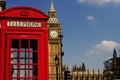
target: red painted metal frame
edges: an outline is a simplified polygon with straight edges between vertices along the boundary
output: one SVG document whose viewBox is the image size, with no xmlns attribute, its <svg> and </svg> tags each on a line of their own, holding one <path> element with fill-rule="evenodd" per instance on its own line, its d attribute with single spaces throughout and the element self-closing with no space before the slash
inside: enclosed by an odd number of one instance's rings
<svg viewBox="0 0 120 80">
<path fill-rule="evenodd" d="M 9 64 L 5 64 L 6 65 L 6 71 L 5 71 L 6 73 L 5 73 L 7 76 L 9 76 L 9 74 L 12 74 L 10 72 L 7 72 L 7 71 L 10 71 L 10 67 L 11 67 L 11 65 L 9 65 L 11 60 L 9 57 L 11 56 L 11 50 L 10 49 L 11 49 L 11 41 L 12 39 L 18 39 L 21 40 L 21 39 L 28 39 L 29 41 L 30 39 L 37 39 L 38 40 L 38 43 L 39 45 L 38 45 L 38 48 L 39 50 L 38 50 L 38 62 L 39 62 L 39 64 L 37 64 L 39 67 L 38 67 L 38 73 L 39 75 L 38 75 L 38 80 L 41 80 L 41 76 L 42 76 L 41 72 L 43 72 L 41 70 L 42 69 L 42 66 L 41 65 L 43 65 L 43 64 L 41 64 L 42 61 L 41 62 L 42 50 L 41 49 L 42 48 L 42 44 L 41 44 L 42 43 L 42 35 L 26 35 L 26 37 L 23 37 L 23 35 L 8 35 L 7 38 L 8 39 L 7 43 L 9 45 L 7 50 L 8 50 L 5 55 L 7 57 L 7 59 L 9 59 L 9 60 L 6 60 L 7 62 L 6 63 L 9 63 Z M 10 77 L 6 77 L 6 79 L 5 80 L 7 80 L 10 79 Z M 19 54 L 18 55 L 20 54 L 20 50 L 18 51 Z M 19 68 L 20 68 L 20 64 L 18 64 L 19 65 Z M 28 79 L 30 76 L 28 75 Z M 29 64 L 29 61 L 28 61 L 28 64 Z M 30 45 L 28 45 L 30 47 Z M 30 50 L 28 52 L 30 52 Z M 20 76 L 18 76 L 20 78 Z M 32 77 L 33 79 L 34 77 Z M 19 45 L 20 48 L 20 45 Z M 29 66 L 28 67 L 29 68 Z M 20 61 L 19 61 L 20 62 Z M 20 69 L 19 70 L 20 70 Z M 19 72 L 20 73 L 20 72 Z M 29 72 L 28 72 L 29 73 Z M 29 79 L 28 80 L 29 80 Z"/>
<path fill-rule="evenodd" d="M 18 7 L 15 7 L 7 9 L 1 12 L 0 13 L 0 21 L 1 25 L 0 32 L 0 80 L 10 80 L 10 71 L 11 71 L 9 67 L 10 67 L 10 61 L 11 55 L 5 55 L 8 54 L 10 51 L 10 44 L 11 46 L 10 40 L 13 38 L 22 38 L 24 39 L 29 38 L 33 39 L 31 38 L 37 38 L 39 41 L 39 45 L 38 43 L 39 47 L 38 52 L 39 53 L 38 60 L 38 77 L 39 79 L 37 80 L 48 80 L 48 31 L 46 25 L 47 20 L 48 18 L 46 14 L 45 15 L 42 11 L 29 7 L 22 6 Z M 7 22 L 8 20 L 12 20 L 17 21 L 15 20 L 19 21 L 20 20 L 25 21 L 23 20 L 28 21 L 34 21 L 41 22 L 42 24 L 42 26 L 40 27 L 10 27 L 7 26 Z M 24 15 L 24 16 L 19 13 L 23 10 L 26 10 L 28 15 Z M 22 14 L 24 14 L 23 12 Z"/>
</svg>

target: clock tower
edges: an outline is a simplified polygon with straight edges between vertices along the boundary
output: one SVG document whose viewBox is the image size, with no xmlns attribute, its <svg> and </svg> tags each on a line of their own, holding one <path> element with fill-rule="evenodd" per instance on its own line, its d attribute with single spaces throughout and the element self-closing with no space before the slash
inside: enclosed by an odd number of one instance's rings
<svg viewBox="0 0 120 80">
<path fill-rule="evenodd" d="M 6 1 L 2 0 L 0 0 L 0 12 L 6 8 Z"/>
<path fill-rule="evenodd" d="M 62 58 L 63 54 L 62 49 L 62 39 L 63 35 L 62 37 L 62 32 L 60 23 L 57 18 L 56 13 L 56 11 L 54 7 L 53 0 L 51 3 L 50 9 L 48 13 L 49 18 L 47 22 L 47 24 L 49 35 L 48 33 L 49 37 L 48 47 L 49 51 L 48 49 L 49 55 L 49 80 L 62 80 Z"/>
</svg>

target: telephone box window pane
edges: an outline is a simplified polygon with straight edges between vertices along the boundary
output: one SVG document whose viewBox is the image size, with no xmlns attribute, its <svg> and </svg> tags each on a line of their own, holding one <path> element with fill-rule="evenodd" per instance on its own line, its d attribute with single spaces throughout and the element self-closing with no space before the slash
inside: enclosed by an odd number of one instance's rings
<svg viewBox="0 0 120 80">
<path fill-rule="evenodd" d="M 33 52 L 33 63 L 38 63 L 38 53 L 37 52 Z"/>
<path fill-rule="evenodd" d="M 33 60 L 31 58 L 30 60 L 30 64 L 33 64 Z"/>
<path fill-rule="evenodd" d="M 17 58 L 18 54 L 18 52 L 12 52 L 14 58 Z"/>
<path fill-rule="evenodd" d="M 28 46 L 28 40 L 26 39 L 22 39 L 21 42 L 21 49 L 23 50 L 27 50 Z"/>
<path fill-rule="evenodd" d="M 35 63 L 39 62 L 38 61 L 38 56 L 37 52 L 30 52 L 30 64 Z"/>
<path fill-rule="evenodd" d="M 21 59 L 20 62 L 21 60 L 21 64 L 28 64 L 28 59 Z"/>
<path fill-rule="evenodd" d="M 32 50 L 37 50 L 38 48 L 38 44 L 37 46 L 38 42 L 36 39 L 32 39 L 31 41 L 30 39 L 30 48 L 34 49 Z"/>
<path fill-rule="evenodd" d="M 20 77 L 24 77 L 28 76 L 28 66 L 26 65 L 21 65 L 20 68 Z"/>
<path fill-rule="evenodd" d="M 30 70 L 30 76 L 33 76 L 33 70 Z"/>
<path fill-rule="evenodd" d="M 11 61 L 12 64 L 17 64 L 17 59 L 12 59 L 12 63 Z"/>
<path fill-rule="evenodd" d="M 33 52 L 30 52 L 30 58 L 33 58 Z"/>
<path fill-rule="evenodd" d="M 28 70 L 21 70 L 20 73 L 20 77 L 24 77 L 28 76 Z"/>
<path fill-rule="evenodd" d="M 11 73 L 13 77 L 17 77 L 18 75 L 18 69 L 17 65 L 12 65 L 13 69 L 13 73 L 12 71 Z"/>
<path fill-rule="evenodd" d="M 12 52 L 11 55 L 11 64 L 17 64 L 17 63 L 18 59 L 17 61 L 18 56 L 18 52 Z"/>
<path fill-rule="evenodd" d="M 28 64 L 28 52 L 21 52 L 21 64 Z"/>
<path fill-rule="evenodd" d="M 17 39 L 12 39 L 12 50 L 15 50 L 19 48 L 19 40 Z"/>
<path fill-rule="evenodd" d="M 33 64 L 33 52 L 30 52 L 30 64 Z"/>
<path fill-rule="evenodd" d="M 28 58 L 28 52 L 21 52 L 21 58 Z"/>
<path fill-rule="evenodd" d="M 37 65 L 33 65 L 33 76 L 38 76 L 38 66 Z"/>
</svg>

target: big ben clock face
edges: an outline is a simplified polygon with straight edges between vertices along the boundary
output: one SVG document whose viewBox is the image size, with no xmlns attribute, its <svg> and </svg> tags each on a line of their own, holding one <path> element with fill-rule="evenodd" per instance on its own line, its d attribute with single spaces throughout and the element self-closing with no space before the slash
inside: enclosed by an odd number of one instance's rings
<svg viewBox="0 0 120 80">
<path fill-rule="evenodd" d="M 54 30 L 50 31 L 50 35 L 53 39 L 54 38 L 58 37 L 58 32 Z"/>
</svg>

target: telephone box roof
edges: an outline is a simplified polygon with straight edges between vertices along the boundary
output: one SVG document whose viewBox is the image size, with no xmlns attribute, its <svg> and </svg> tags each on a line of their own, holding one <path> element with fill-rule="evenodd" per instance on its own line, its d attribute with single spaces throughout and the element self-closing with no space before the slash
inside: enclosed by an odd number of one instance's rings
<svg viewBox="0 0 120 80">
<path fill-rule="evenodd" d="M 1 18 L 6 17 L 10 18 L 10 17 L 14 18 L 18 17 L 19 18 L 41 18 L 45 19 L 46 18 L 47 20 L 48 17 L 45 13 L 40 10 L 30 7 L 26 6 L 17 6 L 15 7 L 9 8 L 1 12 L 0 11 L 0 16 Z"/>
</svg>

